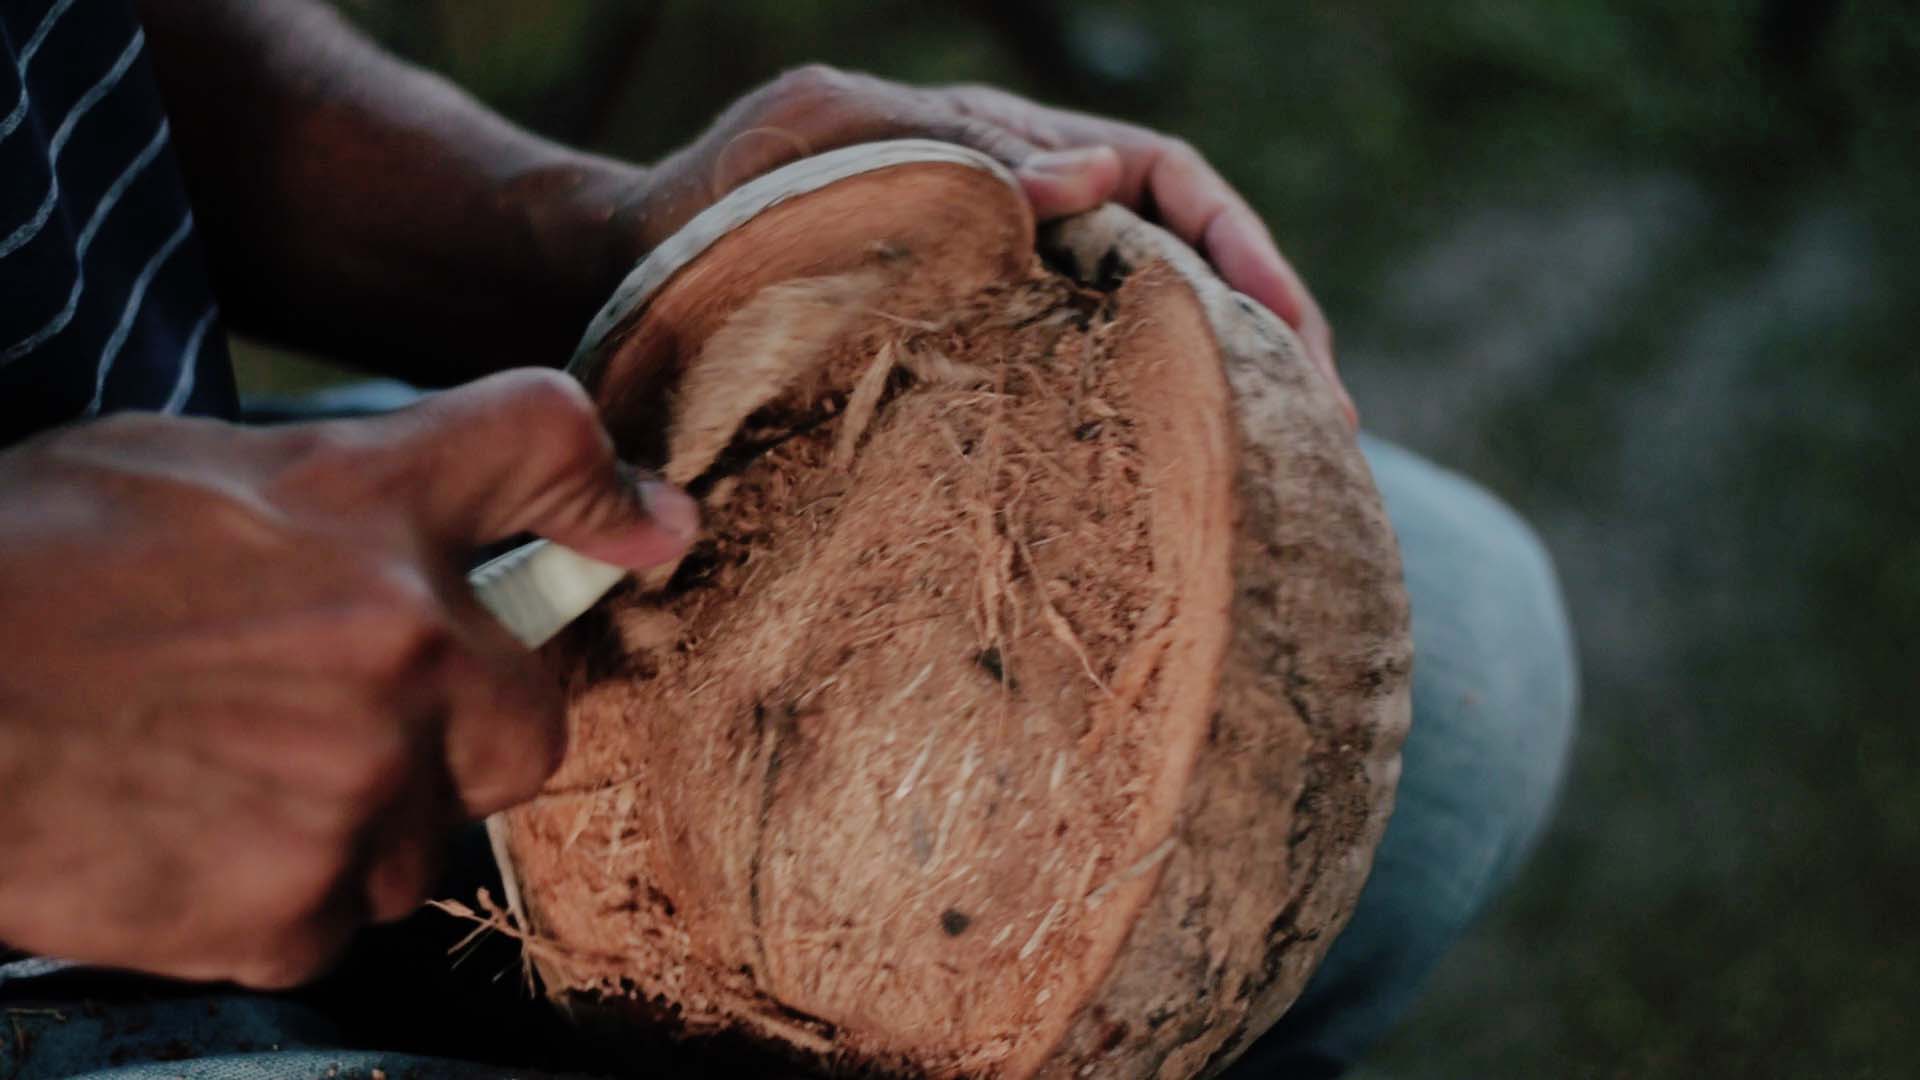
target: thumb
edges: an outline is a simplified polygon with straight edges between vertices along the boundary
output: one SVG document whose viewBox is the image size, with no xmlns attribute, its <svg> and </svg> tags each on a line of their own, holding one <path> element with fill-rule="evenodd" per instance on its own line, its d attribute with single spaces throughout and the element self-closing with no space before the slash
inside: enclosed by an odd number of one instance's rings
<svg viewBox="0 0 1920 1080">
<path fill-rule="evenodd" d="M 1096 145 L 1034 153 L 1018 165 L 1015 172 L 1033 207 L 1036 217 L 1044 220 L 1089 210 L 1108 200 L 1118 188 L 1123 173 L 1117 151 L 1108 146 Z"/>
<path fill-rule="evenodd" d="M 398 425 L 409 469 L 415 471 L 420 516 L 429 532 L 446 545 L 468 550 L 524 532 L 533 532 L 601 561 L 636 569 L 671 561 L 683 553 L 699 531 L 699 508 L 692 498 L 675 486 L 622 464 L 590 398 L 573 378 L 545 368 L 505 372 L 432 397 L 388 419 Z"/>
</svg>

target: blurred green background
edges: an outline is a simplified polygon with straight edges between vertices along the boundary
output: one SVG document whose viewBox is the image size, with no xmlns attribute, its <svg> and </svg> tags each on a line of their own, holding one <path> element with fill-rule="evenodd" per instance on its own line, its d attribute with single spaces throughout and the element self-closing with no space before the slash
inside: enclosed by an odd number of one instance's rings
<svg viewBox="0 0 1920 1080">
<path fill-rule="evenodd" d="M 1368 427 L 1481 479 L 1535 521 L 1562 567 L 1585 667 L 1584 726 L 1559 818 L 1525 877 L 1444 963 L 1418 1011 L 1364 1069 L 1365 1076 L 1907 1076 L 1920 1060 L 1920 1035 L 1907 1016 L 1920 1001 L 1920 742 L 1913 705 L 1920 688 L 1920 382 L 1914 352 L 1920 300 L 1920 17 L 1910 7 L 1840 2 L 1523 0 L 1155 3 L 811 2 L 804 0 L 342 0 L 380 38 L 538 130 L 646 161 L 687 140 L 731 98 L 789 66 L 813 59 L 912 81 L 977 80 L 1131 118 L 1189 138 L 1250 196 L 1316 289 L 1340 334 L 1342 364 Z M 246 386 L 285 389 L 329 377 L 327 370 L 251 347 L 240 351 Z"/>
</svg>

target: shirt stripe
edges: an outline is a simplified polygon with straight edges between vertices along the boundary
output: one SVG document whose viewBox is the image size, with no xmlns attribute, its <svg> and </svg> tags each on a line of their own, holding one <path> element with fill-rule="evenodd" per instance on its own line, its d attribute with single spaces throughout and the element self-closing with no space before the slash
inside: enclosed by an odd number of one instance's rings
<svg viewBox="0 0 1920 1080">
<path fill-rule="evenodd" d="M 23 75 L 28 68 L 54 26 L 65 13 L 74 6 L 75 0 L 57 0 L 44 17 L 20 53 L 20 65 Z"/>
<path fill-rule="evenodd" d="M 31 216 L 4 239 L 0 241 L 0 258 L 6 257 L 32 239 L 46 223 L 58 201 L 60 191 L 57 176 L 50 174 L 47 192 L 38 207 Z"/>
<path fill-rule="evenodd" d="M 25 116 L 29 105 L 29 92 L 25 79 L 33 59 L 58 20 L 73 6 L 75 0 L 59 0 L 46 14 L 19 55 L 18 68 L 22 83 L 21 90 L 16 104 L 4 119 L 0 119 L 0 140 L 11 134 Z"/>
<path fill-rule="evenodd" d="M 0 258 L 4 258 L 32 239 L 45 224 L 58 200 L 60 189 L 57 169 L 60 153 L 70 139 L 77 124 L 91 110 L 119 83 L 140 52 L 144 42 L 144 33 L 137 29 L 132 39 L 106 74 L 82 95 L 59 125 L 49 144 L 49 176 L 47 193 L 34 215 L 0 243 Z"/>
<path fill-rule="evenodd" d="M 136 29 L 131 39 L 110 68 L 74 105 L 58 126 L 49 144 L 49 157 L 57 162 L 60 153 L 70 138 L 77 123 L 118 84 L 139 55 L 144 45 L 144 32 Z"/>
<path fill-rule="evenodd" d="M 20 358 L 33 351 L 64 329 L 73 317 L 85 287 L 85 255 L 107 216 L 141 172 L 155 159 L 166 145 L 169 128 L 168 122 L 163 118 L 157 131 L 147 145 L 110 185 L 77 239 L 76 246 L 76 263 L 79 267 L 65 304 L 40 330 L 0 352 L 0 366 Z"/>
<path fill-rule="evenodd" d="M 182 351 L 179 375 L 171 393 L 160 411 L 171 414 L 179 412 L 191 396 L 199 363 L 199 352 L 203 341 L 218 312 L 217 306 L 210 306 L 196 323 Z"/>
<path fill-rule="evenodd" d="M 10 112 L 0 120 L 0 140 L 3 140 L 16 129 L 25 116 L 30 102 L 30 92 L 23 79 L 16 103 Z M 23 66 L 21 75 L 25 75 Z"/>
<path fill-rule="evenodd" d="M 103 349 L 96 375 L 94 394 L 85 411 L 88 416 L 98 415 L 107 380 L 119 353 L 131 330 L 152 280 L 167 260 L 192 232 L 193 219 L 190 210 L 183 217 L 176 229 L 146 263 L 130 289 L 128 299 L 114 332 Z"/>
<path fill-rule="evenodd" d="M 0 447 L 62 422 L 129 409 L 232 416 L 238 407 L 221 311 L 215 299 L 150 60 L 155 53 L 140 27 L 137 0 L 0 0 Z"/>
</svg>

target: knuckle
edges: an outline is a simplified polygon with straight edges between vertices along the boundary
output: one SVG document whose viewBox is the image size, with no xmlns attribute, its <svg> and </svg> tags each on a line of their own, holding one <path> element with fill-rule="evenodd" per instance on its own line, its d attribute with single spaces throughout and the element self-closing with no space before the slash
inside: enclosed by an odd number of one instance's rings
<svg viewBox="0 0 1920 1080">
<path fill-rule="evenodd" d="M 993 87 L 978 83 L 956 83 L 932 89 L 925 92 L 931 99 L 936 100 L 955 115 L 966 118 L 987 119 L 997 103 L 993 95 Z"/>
<path fill-rule="evenodd" d="M 1189 170 L 1204 166 L 1205 160 L 1198 150 L 1186 139 L 1175 136 L 1162 136 L 1161 153 L 1162 159 L 1169 165 L 1182 170 Z"/>
<path fill-rule="evenodd" d="M 429 899 L 430 885 L 424 874 L 414 874 L 402 885 L 397 878 L 389 878 L 370 892 L 370 921 L 376 923 L 388 923 L 401 920 L 418 911 Z"/>
<path fill-rule="evenodd" d="M 836 135 L 849 125 L 872 120 L 891 96 L 888 86 L 877 79 L 817 63 L 811 63 L 787 71 L 769 84 L 752 115 L 759 126 L 782 129 L 811 141 L 824 138 L 829 144 L 839 141 Z"/>
<path fill-rule="evenodd" d="M 536 795 L 560 764 L 567 745 L 563 706 L 557 695 L 541 695 L 518 704 L 509 716 L 495 715 L 487 718 L 484 737 L 465 737 L 454 744 L 452 770 L 461 788 L 462 798 L 468 812 L 478 817 L 519 803 Z"/>
<path fill-rule="evenodd" d="M 535 368 L 515 374 L 514 399 L 520 408 L 542 420 L 559 423 L 597 422 L 597 413 L 591 398 L 577 380 L 555 369 Z"/>
<path fill-rule="evenodd" d="M 432 884 L 431 877 L 433 862 L 425 838 L 407 837 L 393 845 L 370 874 L 367 887 L 371 918 L 377 922 L 391 921 L 403 917 L 418 908 L 428 897 Z"/>
<path fill-rule="evenodd" d="M 1020 134 L 1037 136 L 1043 133 L 1051 137 L 1053 143 L 1058 144 L 1065 142 L 1047 121 L 1043 111 L 1028 100 L 989 84 L 977 83 L 959 83 L 942 87 L 933 92 L 941 103 L 957 115 L 1009 129 Z M 1034 141 L 1048 141 L 1037 137 Z"/>
<path fill-rule="evenodd" d="M 771 84 L 772 95 L 781 100 L 794 100 L 815 99 L 830 96 L 844 89 L 848 81 L 847 74 L 828 64 L 812 62 L 785 71 Z"/>
<path fill-rule="evenodd" d="M 516 389 L 515 401 L 527 421 L 541 429 L 543 435 L 560 435 L 578 438 L 598 438 L 602 430 L 596 406 L 583 387 L 574 378 L 557 371 L 540 370 L 526 372 Z"/>
<path fill-rule="evenodd" d="M 612 446 L 593 401 L 574 379 L 558 372 L 544 372 L 530 379 L 523 390 L 522 405 L 527 411 L 528 426 L 540 433 L 535 445 L 558 462 L 563 473 L 586 470 L 612 460 Z"/>
<path fill-rule="evenodd" d="M 1018 137 L 1000 126 L 984 120 L 972 118 L 961 118 L 945 129 L 932 132 L 940 137 L 978 150 L 1004 162 L 1017 162 L 1028 149 Z"/>
</svg>

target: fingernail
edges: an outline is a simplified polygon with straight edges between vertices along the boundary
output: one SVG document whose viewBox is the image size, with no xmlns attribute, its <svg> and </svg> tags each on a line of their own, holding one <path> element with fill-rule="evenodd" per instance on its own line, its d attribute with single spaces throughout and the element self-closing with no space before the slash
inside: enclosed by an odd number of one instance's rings
<svg viewBox="0 0 1920 1080">
<path fill-rule="evenodd" d="M 1079 175 L 1095 165 L 1095 163 L 1111 151 L 1102 145 L 1061 150 L 1040 151 L 1032 155 L 1021 164 L 1018 171 L 1027 174 L 1054 177 L 1067 177 Z"/>
<path fill-rule="evenodd" d="M 698 503 L 683 490 L 662 480 L 648 479 L 639 482 L 637 488 L 643 506 L 649 518 L 665 532 L 684 542 L 690 542 L 699 534 L 701 518 Z"/>
</svg>

